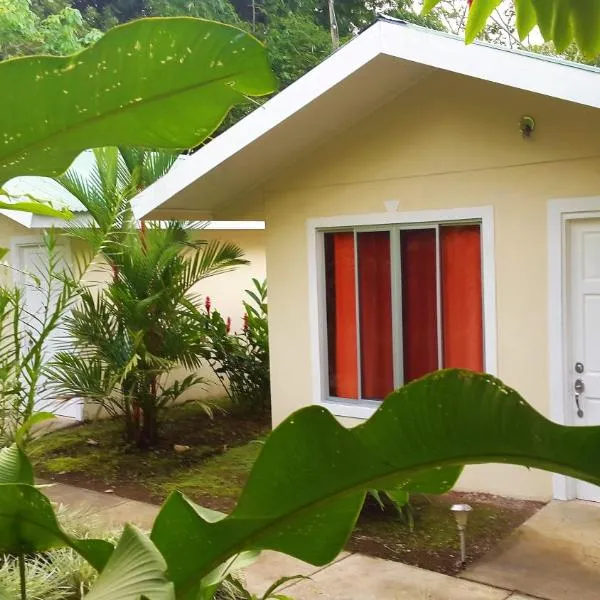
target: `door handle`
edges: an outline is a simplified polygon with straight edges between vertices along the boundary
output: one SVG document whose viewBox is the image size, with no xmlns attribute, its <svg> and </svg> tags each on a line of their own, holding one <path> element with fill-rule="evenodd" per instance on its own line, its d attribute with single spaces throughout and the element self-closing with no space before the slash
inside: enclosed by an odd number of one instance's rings
<svg viewBox="0 0 600 600">
<path fill-rule="evenodd" d="M 579 378 L 574 381 L 575 398 L 575 402 L 577 407 L 577 415 L 579 418 L 583 418 L 584 414 L 580 404 L 580 397 L 585 389 L 585 385 L 582 379 Z"/>
</svg>

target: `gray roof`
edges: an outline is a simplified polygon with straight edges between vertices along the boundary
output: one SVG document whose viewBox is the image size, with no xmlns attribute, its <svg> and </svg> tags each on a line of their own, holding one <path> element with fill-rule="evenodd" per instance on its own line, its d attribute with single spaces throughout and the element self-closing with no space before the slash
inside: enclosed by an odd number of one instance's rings
<svg viewBox="0 0 600 600">
<path fill-rule="evenodd" d="M 518 49 L 514 49 L 484 41 L 476 40 L 473 45 L 491 48 L 509 53 L 528 57 L 543 61 L 592 72 L 596 73 L 600 73 L 600 67 L 589 65 L 568 60 L 557 56 L 549 55 Z M 464 41 L 464 37 L 451 33 L 432 29 L 408 22 L 401 19 L 385 15 L 379 15 L 378 20 L 407 27 L 431 34 L 458 40 Z"/>
</svg>

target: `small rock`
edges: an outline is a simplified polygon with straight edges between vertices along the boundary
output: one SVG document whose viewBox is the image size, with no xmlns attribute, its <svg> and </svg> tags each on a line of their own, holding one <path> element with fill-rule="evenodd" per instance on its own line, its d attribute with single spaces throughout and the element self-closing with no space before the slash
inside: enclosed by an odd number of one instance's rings
<svg viewBox="0 0 600 600">
<path fill-rule="evenodd" d="M 106 488 L 105 493 L 114 493 L 114 489 L 107 489 Z"/>
<path fill-rule="evenodd" d="M 190 450 L 191 449 L 190 446 L 184 445 L 175 444 L 173 448 L 175 452 L 180 453 L 184 453 Z"/>
<path fill-rule="evenodd" d="M 94 446 L 98 446 L 99 444 L 100 443 L 96 440 L 90 438 L 85 442 L 89 445 Z"/>
</svg>

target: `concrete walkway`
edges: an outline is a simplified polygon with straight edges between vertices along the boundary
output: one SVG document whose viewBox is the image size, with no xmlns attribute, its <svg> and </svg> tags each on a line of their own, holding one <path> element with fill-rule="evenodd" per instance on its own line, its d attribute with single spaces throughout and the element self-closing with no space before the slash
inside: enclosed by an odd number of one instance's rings
<svg viewBox="0 0 600 600">
<path fill-rule="evenodd" d="M 555 596 L 541 596 L 538 591 L 534 597 L 520 595 L 512 590 L 521 588 L 499 586 L 452 577 L 391 561 L 373 558 L 358 554 L 342 553 L 337 560 L 325 567 L 318 568 L 281 554 L 267 551 L 244 574 L 249 590 L 260 595 L 275 581 L 282 576 L 305 575 L 311 579 L 291 583 L 284 592 L 295 600 L 515 600 L 555 600 Z M 101 493 L 61 484 L 55 484 L 43 490 L 54 502 L 75 508 L 90 508 L 98 519 L 111 527 L 130 522 L 149 530 L 158 510 L 156 506 L 116 496 L 109 493 Z M 579 599 L 585 600 L 588 596 L 562 595 L 559 600 Z"/>
<path fill-rule="evenodd" d="M 600 508 L 598 504 L 579 501 L 553 502 L 544 507 L 503 542 L 463 573 L 462 577 L 472 581 L 533 594 L 549 600 L 598 600 L 600 596 Z"/>
</svg>

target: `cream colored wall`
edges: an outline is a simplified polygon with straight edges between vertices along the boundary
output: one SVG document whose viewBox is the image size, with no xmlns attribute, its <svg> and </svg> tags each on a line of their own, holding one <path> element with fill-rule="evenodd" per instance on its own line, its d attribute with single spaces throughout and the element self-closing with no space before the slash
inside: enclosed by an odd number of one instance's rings
<svg viewBox="0 0 600 600">
<path fill-rule="evenodd" d="M 399 200 L 399 211 L 494 205 L 495 220 L 498 358 L 498 376 L 522 393 L 541 413 L 549 415 L 547 320 L 546 204 L 549 199 L 600 194 L 600 111 L 438 71 L 286 171 L 259 192 L 264 196 L 267 227 L 266 245 L 268 265 L 274 423 L 279 422 L 291 412 L 311 402 L 311 391 L 306 220 L 315 217 L 385 212 L 385 200 Z M 509 466 L 468 467 L 458 488 L 515 496 L 545 499 L 551 498 L 551 475 Z M 535 117 L 538 126 L 531 140 L 522 139 L 518 124 L 524 113 Z"/>
<path fill-rule="evenodd" d="M 240 267 L 234 271 L 203 280 L 192 291 L 202 295 L 202 303 L 208 295 L 211 300 L 211 307 L 220 312 L 225 319 L 229 316 L 232 320 L 232 331 L 240 331 L 243 324 L 244 307 L 242 303 L 246 298 L 245 289 L 252 289 L 252 278 L 257 278 L 262 282 L 266 276 L 265 243 L 265 232 L 261 230 L 239 230 L 233 231 L 201 230 L 196 233 L 197 239 L 226 241 L 234 243 L 241 247 L 245 253 L 245 259 L 251 261 L 249 265 Z M 197 373 L 206 379 L 206 385 L 203 389 L 199 387 L 191 390 L 181 399 L 200 398 L 214 398 L 224 395 L 224 390 L 210 368 L 206 366 Z M 185 370 L 173 371 L 173 377 L 185 375 Z"/>
</svg>

